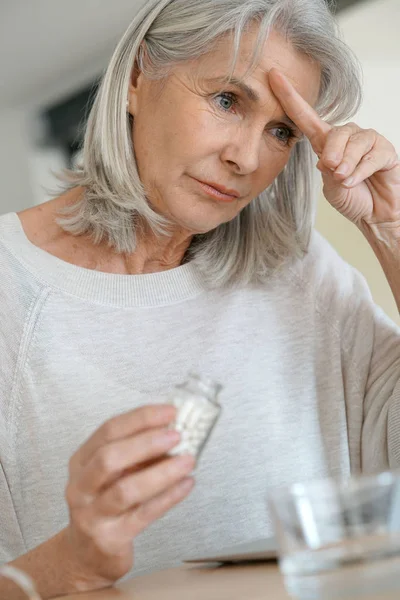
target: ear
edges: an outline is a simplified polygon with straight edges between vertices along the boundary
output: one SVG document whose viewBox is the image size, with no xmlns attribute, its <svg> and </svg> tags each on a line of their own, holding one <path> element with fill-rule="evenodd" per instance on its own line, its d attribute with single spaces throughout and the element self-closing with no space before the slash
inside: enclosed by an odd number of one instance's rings
<svg viewBox="0 0 400 600">
<path fill-rule="evenodd" d="M 143 83 L 144 76 L 142 71 L 141 71 L 138 59 L 136 57 L 133 69 L 132 69 L 128 95 L 128 112 L 133 116 L 137 115 L 140 94 Z M 143 56 L 143 47 L 141 44 L 139 51 L 139 55 Z"/>
</svg>

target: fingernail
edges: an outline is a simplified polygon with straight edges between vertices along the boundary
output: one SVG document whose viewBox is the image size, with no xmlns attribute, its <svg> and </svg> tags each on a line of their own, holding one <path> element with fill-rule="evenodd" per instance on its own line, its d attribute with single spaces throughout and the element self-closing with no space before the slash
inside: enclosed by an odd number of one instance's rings
<svg viewBox="0 0 400 600">
<path fill-rule="evenodd" d="M 195 458 L 191 455 L 185 455 L 183 456 L 179 456 L 176 460 L 176 466 L 178 471 L 187 472 L 191 471 L 194 468 L 195 464 Z"/>
<path fill-rule="evenodd" d="M 349 165 L 345 164 L 341 164 L 337 170 L 336 169 L 336 174 L 345 175 L 349 170 Z"/>
<path fill-rule="evenodd" d="M 195 480 L 194 479 L 189 477 L 190 478 L 186 478 L 177 486 L 178 488 L 178 492 L 181 493 L 187 493 L 193 488 L 195 484 Z"/>
<path fill-rule="evenodd" d="M 168 430 L 160 436 L 161 443 L 163 443 L 167 444 L 175 442 L 176 443 L 180 441 L 181 437 L 180 433 L 175 430 Z"/>
<path fill-rule="evenodd" d="M 347 186 L 351 186 L 354 182 L 355 181 L 354 177 L 351 177 L 347 179 L 342 182 L 342 185 Z"/>
<path fill-rule="evenodd" d="M 172 405 L 161 405 L 159 408 L 160 414 L 162 418 L 168 418 L 172 421 L 176 416 L 176 407 Z"/>
</svg>

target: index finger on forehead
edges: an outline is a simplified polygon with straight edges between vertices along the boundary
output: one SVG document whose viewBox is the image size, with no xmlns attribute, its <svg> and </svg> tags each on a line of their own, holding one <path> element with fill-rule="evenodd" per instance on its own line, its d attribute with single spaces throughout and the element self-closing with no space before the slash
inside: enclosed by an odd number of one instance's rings
<svg viewBox="0 0 400 600">
<path fill-rule="evenodd" d="M 278 69 L 274 68 L 269 71 L 268 78 L 273 92 L 279 101 L 286 114 L 308 138 L 316 152 L 321 152 L 323 148 L 326 135 L 330 130 L 331 126 L 322 120 L 314 109 L 300 94 L 284 75 Z"/>
</svg>

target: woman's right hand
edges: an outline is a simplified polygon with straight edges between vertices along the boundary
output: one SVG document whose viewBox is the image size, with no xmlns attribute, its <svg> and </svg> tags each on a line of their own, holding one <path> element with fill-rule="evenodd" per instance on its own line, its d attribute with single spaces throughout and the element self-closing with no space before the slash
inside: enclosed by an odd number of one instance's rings
<svg viewBox="0 0 400 600">
<path fill-rule="evenodd" d="M 196 462 L 190 455 L 171 458 L 165 455 L 179 442 L 179 433 L 165 428 L 175 420 L 176 410 L 173 406 L 157 405 L 143 407 L 113 418 L 102 425 L 74 455 L 69 462 L 69 481 L 65 492 L 70 514 L 70 523 L 64 531 L 68 554 L 77 569 L 77 576 L 88 589 L 97 589 L 109 586 L 130 571 L 133 565 L 133 540 L 143 530 L 188 496 L 195 482 L 190 476 Z"/>
</svg>

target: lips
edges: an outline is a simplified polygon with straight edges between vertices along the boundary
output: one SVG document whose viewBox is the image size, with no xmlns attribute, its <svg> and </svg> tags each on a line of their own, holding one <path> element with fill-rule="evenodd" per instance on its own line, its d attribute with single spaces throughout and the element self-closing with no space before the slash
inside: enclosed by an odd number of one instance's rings
<svg viewBox="0 0 400 600">
<path fill-rule="evenodd" d="M 197 180 L 199 182 L 209 186 L 224 194 L 237 198 L 239 198 L 241 195 L 237 190 L 229 188 L 227 188 L 216 183 L 207 181 Z"/>
</svg>

